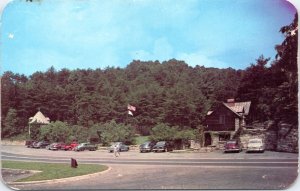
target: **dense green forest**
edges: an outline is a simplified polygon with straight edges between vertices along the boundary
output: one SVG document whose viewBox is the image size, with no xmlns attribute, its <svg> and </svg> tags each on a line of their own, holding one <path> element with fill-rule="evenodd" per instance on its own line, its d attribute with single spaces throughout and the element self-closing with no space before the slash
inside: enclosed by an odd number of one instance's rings
<svg viewBox="0 0 300 191">
<path fill-rule="evenodd" d="M 45 72 L 36 72 L 29 76 L 18 74 L 8 71 L 4 72 L 1 77 L 1 101 L 2 137 L 10 137 L 27 131 L 29 117 L 31 117 L 39 110 L 52 121 L 62 121 L 72 125 L 79 125 L 88 129 L 96 124 L 103 124 L 113 120 L 117 123 L 123 123 L 134 127 L 137 133 L 148 135 L 151 129 L 155 126 L 162 123 L 184 130 L 191 129 L 203 124 L 207 111 L 230 98 L 234 98 L 238 101 L 251 101 L 251 115 L 248 122 L 258 121 L 262 122 L 267 120 L 284 121 L 294 124 L 297 128 L 298 120 L 298 100 L 297 96 L 298 90 L 297 59 L 298 23 L 296 15 L 292 24 L 282 27 L 280 31 L 285 36 L 285 40 L 280 45 L 276 45 L 277 54 L 274 60 L 260 56 L 256 61 L 244 70 L 208 68 L 201 66 L 192 67 L 183 61 L 172 59 L 161 63 L 157 61 L 145 61 L 133 60 L 126 68 L 84 69 L 70 70 L 66 69 L 58 70 L 52 67 Z M 136 110 L 131 117 L 127 112 L 127 104 L 135 106 Z"/>
</svg>

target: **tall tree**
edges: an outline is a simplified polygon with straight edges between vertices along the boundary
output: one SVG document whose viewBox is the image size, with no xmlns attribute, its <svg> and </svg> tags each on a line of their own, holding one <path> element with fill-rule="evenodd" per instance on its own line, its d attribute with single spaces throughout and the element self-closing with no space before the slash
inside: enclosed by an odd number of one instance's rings
<svg viewBox="0 0 300 191">
<path fill-rule="evenodd" d="M 14 135 L 17 135 L 20 131 L 19 126 L 18 128 L 18 124 L 17 111 L 15 109 L 11 108 L 10 108 L 5 119 L 3 123 L 1 134 L 2 137 L 10 137 Z"/>
<path fill-rule="evenodd" d="M 298 41 L 298 16 L 296 13 L 293 22 L 289 25 L 283 27 L 279 30 L 284 36 L 285 34 L 285 39 L 282 44 L 275 47 L 277 51 L 277 59 L 272 66 L 275 73 L 279 76 L 282 81 L 278 88 L 274 97 L 274 102 L 275 118 L 278 122 L 280 120 L 294 124 L 295 127 L 298 127 L 298 86 L 297 63 Z"/>
</svg>

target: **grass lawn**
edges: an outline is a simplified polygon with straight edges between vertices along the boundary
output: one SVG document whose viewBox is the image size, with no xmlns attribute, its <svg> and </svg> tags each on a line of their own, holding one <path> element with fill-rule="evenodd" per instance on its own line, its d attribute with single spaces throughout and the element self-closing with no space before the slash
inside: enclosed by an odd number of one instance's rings
<svg viewBox="0 0 300 191">
<path fill-rule="evenodd" d="M 78 176 L 88 174 L 104 171 L 104 170 L 108 169 L 108 167 L 104 165 L 90 164 L 78 164 L 78 168 L 71 168 L 70 165 L 71 164 L 53 163 L 29 162 L 9 161 L 4 161 L 6 160 L 2 161 L 2 168 L 20 169 L 29 170 L 35 170 L 42 171 L 42 172 L 34 174 L 35 175 L 29 177 L 17 180 L 16 182 L 32 181 L 47 180 L 63 178 Z"/>
<path fill-rule="evenodd" d="M 135 137 L 135 143 L 136 145 L 140 145 L 149 140 L 148 139 L 149 136 L 137 136 L 139 137 Z"/>
</svg>

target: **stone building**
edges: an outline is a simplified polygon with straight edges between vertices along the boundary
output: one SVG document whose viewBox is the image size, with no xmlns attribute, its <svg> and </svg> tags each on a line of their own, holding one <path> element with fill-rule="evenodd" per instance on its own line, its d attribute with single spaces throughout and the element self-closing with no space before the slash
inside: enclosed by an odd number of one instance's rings
<svg viewBox="0 0 300 191">
<path fill-rule="evenodd" d="M 249 113 L 250 109 L 251 101 L 243 102 L 237 102 L 233 99 L 228 99 L 226 103 L 223 103 L 217 108 L 213 111 L 209 111 L 207 114 L 205 122 L 206 122 L 206 126 L 204 130 L 204 146 L 213 146 L 219 148 L 221 148 L 226 141 L 236 137 L 242 129 L 246 124 L 245 119 Z"/>
</svg>

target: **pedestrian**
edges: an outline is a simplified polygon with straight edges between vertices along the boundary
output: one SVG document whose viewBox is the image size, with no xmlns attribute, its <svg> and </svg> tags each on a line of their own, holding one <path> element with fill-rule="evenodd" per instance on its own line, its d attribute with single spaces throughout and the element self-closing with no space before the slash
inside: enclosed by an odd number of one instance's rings
<svg viewBox="0 0 300 191">
<path fill-rule="evenodd" d="M 119 146 L 120 145 L 116 144 L 114 146 L 114 153 L 115 157 L 116 157 L 120 156 L 119 147 Z"/>
</svg>

